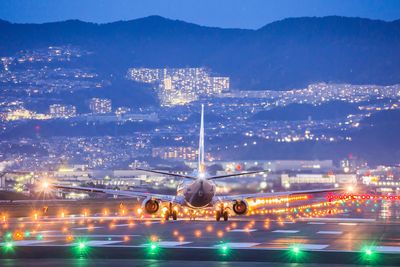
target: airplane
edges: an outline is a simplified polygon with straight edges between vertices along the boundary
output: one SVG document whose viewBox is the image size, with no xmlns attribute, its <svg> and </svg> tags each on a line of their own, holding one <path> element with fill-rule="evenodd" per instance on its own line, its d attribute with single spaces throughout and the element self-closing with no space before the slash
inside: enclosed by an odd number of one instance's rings
<svg viewBox="0 0 400 267">
<path fill-rule="evenodd" d="M 153 215 L 163 210 L 164 219 L 168 221 L 171 216 L 173 220 L 177 220 L 178 212 L 178 207 L 186 207 L 193 211 L 194 210 L 208 209 L 216 207 L 215 217 L 216 221 L 222 220 L 227 221 L 232 210 L 235 215 L 245 215 L 249 210 L 249 200 L 257 198 L 276 197 L 287 197 L 292 195 L 322 193 L 326 192 L 343 191 L 340 188 L 293 191 L 230 195 L 216 195 L 216 185 L 214 181 L 220 179 L 241 176 L 263 173 L 267 171 L 250 171 L 231 174 L 211 176 L 206 172 L 204 145 L 204 105 L 201 105 L 201 111 L 200 132 L 199 136 L 198 163 L 197 169 L 190 175 L 186 175 L 156 170 L 137 168 L 136 169 L 146 172 L 182 178 L 182 182 L 177 187 L 177 191 L 176 195 L 169 195 L 123 190 L 116 190 L 95 188 L 52 184 L 50 186 L 57 189 L 75 190 L 129 197 L 141 198 L 144 199 L 142 203 L 143 210 Z"/>
</svg>

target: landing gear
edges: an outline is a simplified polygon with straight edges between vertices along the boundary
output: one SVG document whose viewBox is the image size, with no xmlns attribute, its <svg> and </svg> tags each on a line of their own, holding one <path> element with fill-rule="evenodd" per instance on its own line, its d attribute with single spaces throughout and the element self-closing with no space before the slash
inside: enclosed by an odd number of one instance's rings
<svg viewBox="0 0 400 267">
<path fill-rule="evenodd" d="M 193 210 L 189 210 L 189 220 L 195 220 L 196 218 L 196 212 Z"/>
<path fill-rule="evenodd" d="M 165 212 L 164 217 L 165 220 L 169 220 L 170 216 L 175 222 L 177 219 L 178 214 L 176 210 L 173 209 L 172 204 L 173 203 L 170 203 L 168 211 Z"/>
<path fill-rule="evenodd" d="M 164 218 L 167 222 L 169 219 L 170 215 L 168 211 L 166 211 L 164 215 Z"/>
<path fill-rule="evenodd" d="M 216 221 L 220 221 L 221 219 L 222 217 L 224 221 L 228 221 L 229 215 L 228 211 L 220 210 L 221 211 L 216 211 Z"/>
<path fill-rule="evenodd" d="M 221 217 L 221 212 L 220 211 L 216 211 L 216 221 L 220 221 Z"/>
<path fill-rule="evenodd" d="M 172 211 L 172 216 L 173 220 L 177 220 L 177 211 L 175 210 Z"/>
<path fill-rule="evenodd" d="M 224 211 L 222 215 L 223 215 L 223 217 L 224 221 L 228 221 L 228 219 L 229 215 L 227 211 Z"/>
</svg>

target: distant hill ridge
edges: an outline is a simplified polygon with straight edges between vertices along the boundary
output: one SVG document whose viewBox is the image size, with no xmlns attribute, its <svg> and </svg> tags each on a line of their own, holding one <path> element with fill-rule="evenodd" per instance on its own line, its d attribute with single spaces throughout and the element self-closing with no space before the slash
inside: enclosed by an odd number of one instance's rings
<svg viewBox="0 0 400 267">
<path fill-rule="evenodd" d="M 135 20 L 98 24 L 73 20 L 40 24 L 16 24 L 0 20 L 0 56 L 6 56 L 22 49 L 41 48 L 53 45 L 76 45 L 95 52 L 91 57 L 82 63 L 98 68 L 102 71 L 120 73 L 125 72 L 128 67 L 172 67 L 207 66 L 220 75 L 226 75 L 232 77 L 232 86 L 241 89 L 268 89 L 277 90 L 303 87 L 311 83 L 324 81 L 328 82 L 362 84 L 379 84 L 384 85 L 400 83 L 400 20 L 389 22 L 359 18 L 337 17 L 339 16 L 292 18 L 286 19 L 268 24 L 258 30 L 226 29 L 202 26 L 177 20 L 171 20 L 156 15 Z"/>
</svg>

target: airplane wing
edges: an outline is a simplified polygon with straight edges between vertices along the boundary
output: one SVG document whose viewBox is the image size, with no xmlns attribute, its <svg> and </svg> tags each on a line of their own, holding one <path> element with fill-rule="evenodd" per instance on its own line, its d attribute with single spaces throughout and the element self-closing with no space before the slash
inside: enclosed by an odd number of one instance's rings
<svg viewBox="0 0 400 267">
<path fill-rule="evenodd" d="M 255 171 L 245 172 L 230 174 L 215 176 L 213 176 L 207 177 L 207 180 L 214 180 L 223 178 L 227 178 L 239 176 L 255 174 L 261 174 L 267 172 L 266 170 L 261 170 L 263 171 Z"/>
<path fill-rule="evenodd" d="M 154 193 L 143 192 L 124 190 L 118 190 L 106 189 L 87 187 L 71 186 L 57 185 L 53 184 L 52 183 L 51 188 L 71 190 L 82 191 L 93 193 L 101 193 L 105 194 L 122 196 L 127 197 L 145 198 L 150 197 L 154 199 L 155 199 L 167 202 L 179 203 L 183 203 L 183 199 L 177 196 L 173 195 L 154 194 Z"/>
<path fill-rule="evenodd" d="M 340 188 L 330 188 L 326 189 L 320 189 L 308 190 L 290 191 L 274 192 L 260 193 L 248 194 L 244 194 L 225 196 L 215 196 L 215 200 L 216 202 L 220 201 L 225 202 L 223 201 L 228 201 L 243 200 L 257 198 L 279 197 L 285 197 L 294 195 L 305 194 L 306 194 L 329 193 L 330 192 L 344 191 L 346 189 Z"/>
<path fill-rule="evenodd" d="M 191 180 L 195 180 L 198 178 L 191 176 L 178 174 L 167 172 L 155 170 L 150 170 L 146 169 L 136 168 L 136 170 L 137 170 L 153 173 L 161 174 L 171 176 L 177 177 L 191 179 Z"/>
</svg>

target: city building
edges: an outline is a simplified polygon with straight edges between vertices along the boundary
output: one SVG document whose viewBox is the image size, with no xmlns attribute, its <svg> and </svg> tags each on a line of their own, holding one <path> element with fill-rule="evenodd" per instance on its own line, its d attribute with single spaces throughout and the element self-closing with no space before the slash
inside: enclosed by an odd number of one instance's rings
<svg viewBox="0 0 400 267">
<path fill-rule="evenodd" d="M 314 174 L 308 173 L 306 174 L 294 174 L 296 175 L 282 174 L 281 177 L 281 187 L 289 188 L 293 185 L 317 185 L 324 184 L 337 185 L 337 186 L 345 184 L 357 184 L 357 178 L 356 174 Z"/>
<path fill-rule="evenodd" d="M 232 171 L 245 170 L 252 168 L 256 168 L 264 170 L 268 170 L 272 172 L 287 171 L 330 171 L 336 168 L 335 167 L 332 160 L 247 160 L 245 161 L 218 161 L 206 162 L 206 165 L 221 165 L 222 169 L 228 172 Z M 197 165 L 196 161 L 188 161 L 184 163 L 193 169 Z"/>
<path fill-rule="evenodd" d="M 89 106 L 91 113 L 98 114 L 103 114 L 110 113 L 112 110 L 111 100 L 110 99 L 92 98 L 89 102 Z"/>
<path fill-rule="evenodd" d="M 58 104 L 54 104 L 49 106 L 49 109 L 51 117 L 56 118 L 70 118 L 76 116 L 76 107 L 72 105 L 64 105 Z"/>
<path fill-rule="evenodd" d="M 211 76 L 211 73 L 205 68 L 168 68 L 160 69 L 138 68 L 132 68 L 128 70 L 127 78 L 137 82 L 150 83 L 154 84 L 158 91 L 158 95 L 161 105 L 166 106 L 183 105 L 197 100 L 201 97 L 218 95 L 225 91 L 229 90 L 230 83 L 229 81 L 229 77 L 221 77 Z"/>
<path fill-rule="evenodd" d="M 152 149 L 152 156 L 154 157 L 158 157 L 164 159 L 173 159 L 186 160 L 193 161 L 197 159 L 197 149 L 192 147 L 157 147 Z"/>
</svg>

